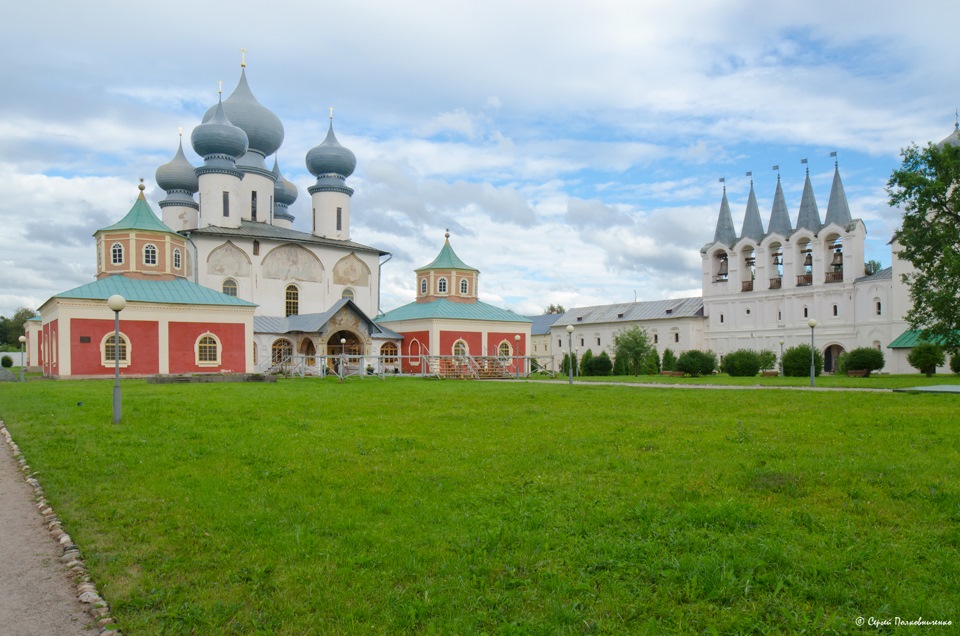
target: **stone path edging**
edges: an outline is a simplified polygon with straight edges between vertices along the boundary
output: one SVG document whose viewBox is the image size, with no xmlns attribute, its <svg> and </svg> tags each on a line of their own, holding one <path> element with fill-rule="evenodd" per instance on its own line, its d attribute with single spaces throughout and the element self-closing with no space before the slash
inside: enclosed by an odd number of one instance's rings
<svg viewBox="0 0 960 636">
<path fill-rule="evenodd" d="M 99 628 L 99 636 L 122 636 L 122 632 L 116 625 L 116 619 L 111 616 L 109 606 L 99 593 L 87 570 L 82 554 L 69 535 L 62 528 L 62 524 L 46 499 L 41 485 L 33 474 L 29 465 L 1 419 L 0 432 L 11 452 L 20 472 L 25 476 L 25 482 L 33 488 L 35 504 L 43 519 L 43 523 L 48 529 L 52 537 L 59 545 L 62 551 L 60 560 L 68 569 L 76 590 L 77 598 L 91 616 Z"/>
</svg>

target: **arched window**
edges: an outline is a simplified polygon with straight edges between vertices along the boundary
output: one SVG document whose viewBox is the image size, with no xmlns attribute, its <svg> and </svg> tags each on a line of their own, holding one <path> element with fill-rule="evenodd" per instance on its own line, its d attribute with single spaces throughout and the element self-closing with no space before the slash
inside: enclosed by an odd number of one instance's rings
<svg viewBox="0 0 960 636">
<path fill-rule="evenodd" d="M 724 322 L 724 315 L 721 313 L 719 316 L 719 321 L 722 325 Z"/>
<path fill-rule="evenodd" d="M 157 247 L 152 244 L 148 244 L 144 247 L 143 254 L 143 259 L 144 265 L 148 265 L 155 266 L 157 263 Z"/>
<path fill-rule="evenodd" d="M 271 360 L 272 364 L 277 364 L 288 360 L 292 355 L 292 344 L 289 340 L 283 339 L 279 339 L 274 341 L 271 347 Z"/>
<path fill-rule="evenodd" d="M 173 252 L 173 265 L 174 269 L 181 269 L 182 265 L 182 259 L 181 250 L 177 247 Z"/>
<path fill-rule="evenodd" d="M 875 302 L 875 309 L 877 317 L 882 315 L 882 306 L 881 301 L 877 300 Z"/>
<path fill-rule="evenodd" d="M 420 280 L 420 291 L 421 295 L 425 295 L 427 292 L 427 281 L 425 278 Z"/>
<path fill-rule="evenodd" d="M 129 342 L 126 336 L 121 333 L 118 348 L 115 333 L 111 332 L 104 337 L 101 344 L 102 364 L 105 366 L 114 366 L 118 355 L 120 366 L 128 366 L 130 362 L 130 351 Z"/>
<path fill-rule="evenodd" d="M 833 304 L 832 308 L 833 316 L 835 316 L 835 317 L 839 315 L 839 309 L 837 304 Z"/>
<path fill-rule="evenodd" d="M 469 285 L 467 279 L 461 279 L 460 284 L 460 293 L 464 295 L 468 293 L 469 289 Z"/>
<path fill-rule="evenodd" d="M 111 247 L 111 263 L 115 265 L 123 264 L 124 260 L 124 249 L 122 243 L 116 242 Z"/>
<path fill-rule="evenodd" d="M 222 286 L 222 292 L 226 295 L 236 297 L 238 293 L 238 286 L 235 280 L 229 278 L 224 280 Z"/>
<path fill-rule="evenodd" d="M 220 344 L 216 337 L 209 333 L 201 336 L 195 344 L 196 362 L 198 366 L 205 366 L 218 365 L 220 362 Z"/>
<path fill-rule="evenodd" d="M 341 297 L 345 299 L 355 300 L 355 295 L 353 290 L 348 288 L 343 290 Z"/>
<path fill-rule="evenodd" d="M 679 333 L 674 333 L 674 341 L 675 343 L 679 343 L 680 342 L 680 338 Z"/>
<path fill-rule="evenodd" d="M 468 355 L 468 349 L 467 345 L 465 341 L 461 339 L 454 343 L 452 351 L 454 356 L 460 357 L 464 357 Z"/>
<path fill-rule="evenodd" d="M 380 355 L 382 358 L 383 363 L 396 363 L 398 360 L 398 348 L 396 344 L 391 342 L 383 344 L 380 350 Z"/>
<path fill-rule="evenodd" d="M 285 316 L 298 315 L 299 311 L 299 291 L 297 287 L 293 285 L 289 285 L 286 289 L 285 296 Z"/>
<path fill-rule="evenodd" d="M 804 318 L 808 318 L 809 316 L 808 308 L 807 307 L 803 307 L 803 316 Z"/>
<path fill-rule="evenodd" d="M 447 278 L 439 278 L 438 281 L 438 293 L 447 293 Z"/>
<path fill-rule="evenodd" d="M 498 355 L 501 357 L 511 357 L 511 349 L 510 345 L 507 341 L 503 341 L 499 344 L 498 351 Z"/>
</svg>

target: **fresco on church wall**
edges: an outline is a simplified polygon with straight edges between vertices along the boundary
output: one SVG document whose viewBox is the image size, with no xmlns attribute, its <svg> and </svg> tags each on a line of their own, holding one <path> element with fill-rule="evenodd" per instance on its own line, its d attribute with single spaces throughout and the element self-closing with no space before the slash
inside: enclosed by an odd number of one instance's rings
<svg viewBox="0 0 960 636">
<path fill-rule="evenodd" d="M 292 280 L 315 282 L 321 282 L 323 275 L 323 265 L 314 254 L 302 247 L 293 245 L 285 245 L 272 250 L 264 259 L 262 265 L 262 277 L 269 279 Z"/>
<path fill-rule="evenodd" d="M 208 274 L 225 276 L 250 277 L 251 266 L 250 261 L 244 252 L 228 241 L 222 246 L 211 252 L 207 260 L 207 266 Z"/>
<path fill-rule="evenodd" d="M 368 267 L 355 254 L 350 254 L 342 259 L 335 265 L 333 273 L 333 283 L 341 285 L 369 286 L 370 280 L 370 272 Z"/>
</svg>

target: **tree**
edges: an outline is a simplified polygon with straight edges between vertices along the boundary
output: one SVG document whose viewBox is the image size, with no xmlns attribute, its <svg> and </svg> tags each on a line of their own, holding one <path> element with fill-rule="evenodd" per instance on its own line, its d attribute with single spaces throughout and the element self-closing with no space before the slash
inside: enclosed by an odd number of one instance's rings
<svg viewBox="0 0 960 636">
<path fill-rule="evenodd" d="M 676 371 L 676 357 L 670 348 L 664 350 L 662 358 L 662 370 L 667 371 Z"/>
<path fill-rule="evenodd" d="M 592 375 L 591 363 L 594 357 L 591 349 L 587 349 L 580 358 L 579 362 L 580 376 L 587 376 Z"/>
<path fill-rule="evenodd" d="M 0 344 L 4 344 L 19 348 L 19 337 L 24 334 L 24 323 L 29 319 L 37 315 L 34 310 L 24 307 L 19 307 L 10 319 L 0 315 Z"/>
<path fill-rule="evenodd" d="M 871 275 L 876 273 L 883 269 L 881 262 L 877 260 L 872 259 L 865 262 L 865 275 Z"/>
<path fill-rule="evenodd" d="M 785 377 L 804 377 L 810 375 L 811 349 L 809 345 L 804 344 L 789 348 L 784 352 L 781 363 Z M 814 350 L 814 356 L 815 376 L 819 376 L 823 368 L 823 354 L 818 350 Z"/>
<path fill-rule="evenodd" d="M 677 360 L 676 366 L 676 370 L 693 376 L 710 375 L 716 370 L 717 364 L 717 356 L 711 351 L 688 350 L 682 353 Z"/>
<path fill-rule="evenodd" d="M 558 304 L 551 304 L 544 310 L 544 314 L 562 314 L 566 312 L 563 306 Z"/>
<path fill-rule="evenodd" d="M 565 353 L 563 358 L 562 367 L 562 375 L 569 375 L 570 371 L 570 366 L 572 362 L 573 365 L 573 375 L 577 375 L 577 368 L 576 357 L 571 355 L 572 354 Z"/>
<path fill-rule="evenodd" d="M 882 369 L 885 363 L 884 356 L 881 350 L 870 347 L 863 347 L 854 349 L 847 353 L 842 355 L 843 363 L 842 368 L 838 361 L 838 371 L 841 370 L 845 373 L 848 371 L 866 371 L 868 377 L 871 372 Z"/>
<path fill-rule="evenodd" d="M 957 291 L 960 287 L 960 214 L 960 147 L 947 144 L 942 147 L 929 144 L 923 148 L 913 145 L 901 150 L 902 165 L 892 173 L 887 185 L 891 205 L 903 209 L 903 223 L 896 236 L 901 248 L 899 256 L 913 265 L 916 271 L 903 275 L 903 282 L 909 286 L 913 306 L 905 316 L 912 329 L 921 331 L 922 338 L 929 342 L 937 342 L 950 351 L 960 350 L 960 304 Z"/>
<path fill-rule="evenodd" d="M 592 358 L 590 364 L 590 375 L 599 376 L 607 376 L 611 374 L 613 364 L 609 356 L 606 351 L 602 351 L 599 355 Z"/>
<path fill-rule="evenodd" d="M 628 372 L 635 376 L 639 375 L 644 356 L 651 347 L 647 332 L 635 326 L 627 330 L 622 330 L 614 336 L 615 359 L 624 359 Z"/>
<path fill-rule="evenodd" d="M 760 369 L 765 371 L 775 369 L 777 362 L 777 357 L 775 352 L 770 350 L 765 349 L 760 351 L 759 354 Z"/>
<path fill-rule="evenodd" d="M 936 373 L 936 367 L 944 365 L 946 357 L 943 350 L 939 345 L 928 342 L 920 342 L 912 348 L 908 356 L 908 363 L 922 373 L 929 377 Z"/>
<path fill-rule="evenodd" d="M 759 372 L 761 368 L 760 354 L 755 351 L 746 349 L 741 349 L 728 354 L 724 356 L 721 367 L 721 371 L 733 377 L 749 377 L 756 376 Z"/>
</svg>

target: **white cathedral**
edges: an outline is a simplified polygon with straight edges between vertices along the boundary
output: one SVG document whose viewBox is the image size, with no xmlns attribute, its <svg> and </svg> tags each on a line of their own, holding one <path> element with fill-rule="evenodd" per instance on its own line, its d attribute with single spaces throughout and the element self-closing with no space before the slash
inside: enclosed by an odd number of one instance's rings
<svg viewBox="0 0 960 636">
<path fill-rule="evenodd" d="M 282 176 L 275 156 L 284 139 L 284 127 L 276 115 L 257 101 L 248 85 L 244 63 L 238 85 L 231 95 L 210 108 L 190 136 L 193 149 L 204 161 L 198 168 L 188 163 L 181 143 L 173 159 L 156 170 L 156 181 L 167 196 L 159 202 L 163 223 L 188 239 L 187 278 L 200 285 L 255 303 L 254 330 L 254 365 L 260 371 L 293 354 L 311 356 L 332 354 L 375 355 L 396 352 L 402 337 L 372 322 L 379 310 L 380 265 L 387 252 L 350 240 L 350 202 L 353 191 L 345 182 L 357 166 L 354 153 L 337 142 L 332 119 L 325 139 L 306 154 L 306 166 L 317 180 L 310 188 L 312 221 L 310 234 L 293 229 L 289 207 L 298 197 L 297 187 Z M 274 154 L 272 170 L 265 162 Z"/>
</svg>

